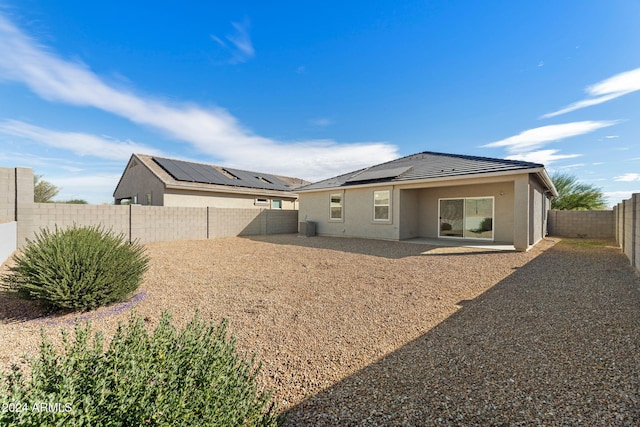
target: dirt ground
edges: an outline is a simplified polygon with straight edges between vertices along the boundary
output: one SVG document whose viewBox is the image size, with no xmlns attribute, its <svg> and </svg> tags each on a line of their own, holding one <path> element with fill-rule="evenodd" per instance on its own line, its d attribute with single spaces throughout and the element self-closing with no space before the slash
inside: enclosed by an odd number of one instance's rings
<svg viewBox="0 0 640 427">
<path fill-rule="evenodd" d="M 199 310 L 201 318 L 216 322 L 226 317 L 240 351 L 255 354 L 263 363 L 260 380 L 263 386 L 274 391 L 274 399 L 282 412 L 291 409 L 292 424 L 320 423 L 331 412 L 326 424 L 348 420 L 354 423 L 364 415 L 351 407 L 350 415 L 333 412 L 325 393 L 424 336 L 464 307 L 510 276 L 523 271 L 526 265 L 554 248 L 555 240 L 546 239 L 526 253 L 432 246 L 399 242 L 319 237 L 307 238 L 294 235 L 252 237 L 153 243 L 147 245 L 152 264 L 133 301 L 80 314 L 46 315 L 35 304 L 15 299 L 7 293 L 0 294 L 0 366 L 5 368 L 37 353 L 41 327 L 51 336 L 59 336 L 60 329 L 72 330 L 75 318 L 92 320 L 93 328 L 112 333 L 119 322 L 126 321 L 133 307 L 148 319 L 149 328 L 155 326 L 162 312 L 167 309 L 181 326 Z M 403 424 L 386 418 L 380 424 Z M 411 375 L 411 363 L 403 368 Z"/>
</svg>

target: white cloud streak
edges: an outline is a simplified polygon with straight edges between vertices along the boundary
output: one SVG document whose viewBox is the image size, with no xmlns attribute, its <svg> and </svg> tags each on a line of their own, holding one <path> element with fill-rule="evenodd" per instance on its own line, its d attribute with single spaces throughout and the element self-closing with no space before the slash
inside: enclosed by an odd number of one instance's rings
<svg viewBox="0 0 640 427">
<path fill-rule="evenodd" d="M 629 182 L 640 181 L 640 174 L 638 173 L 626 173 L 626 174 L 619 176 L 614 177 L 615 182 L 616 181 L 625 182 Z"/>
<path fill-rule="evenodd" d="M 134 153 L 141 152 L 158 155 L 162 153 L 154 148 L 130 141 L 119 141 L 84 133 L 74 132 L 64 132 L 54 131 L 15 120 L 6 120 L 0 123 L 0 133 L 11 136 L 47 145 L 56 148 L 70 151 L 79 156 L 88 156 L 112 160 L 126 161 Z"/>
<path fill-rule="evenodd" d="M 506 159 L 511 160 L 518 160 L 548 165 L 556 161 L 561 160 L 579 157 L 582 155 L 580 154 L 557 154 L 560 150 L 551 149 L 547 150 L 541 150 L 524 153 L 520 153 L 507 156 Z"/>
<path fill-rule="evenodd" d="M 237 119 L 221 108 L 205 109 L 196 105 L 180 105 L 170 104 L 154 98 L 140 96 L 128 91 L 116 88 L 106 83 L 84 64 L 63 59 L 26 35 L 0 14 L 0 78 L 22 83 L 39 96 L 48 101 L 96 108 L 124 118 L 138 124 L 151 127 L 175 139 L 187 142 L 201 152 L 211 156 L 228 166 L 292 175 L 311 180 L 320 179 L 398 157 L 397 148 L 391 144 L 379 142 L 350 143 L 346 144 L 328 140 L 316 141 L 282 142 L 256 135 L 238 123 Z M 253 49 L 242 33 L 240 25 L 235 28 L 240 32 L 229 39 L 239 49 L 248 52 Z"/>
<path fill-rule="evenodd" d="M 510 137 L 484 145 L 483 147 L 505 147 L 509 153 L 522 153 L 538 149 L 551 142 L 558 141 L 568 138 L 589 133 L 602 128 L 611 126 L 616 124 L 616 121 L 581 121 L 562 124 L 544 126 L 527 130 Z"/>
<path fill-rule="evenodd" d="M 618 74 L 588 87 L 585 90 L 589 98 L 573 103 L 559 110 L 549 113 L 543 115 L 542 118 L 550 118 L 591 106 L 597 105 L 640 90 L 640 68 Z"/>
<path fill-rule="evenodd" d="M 235 32 L 232 34 L 225 36 L 226 42 L 216 35 L 210 35 L 210 37 L 224 49 L 231 54 L 230 64 L 235 64 L 242 63 L 247 61 L 255 56 L 255 50 L 252 43 L 249 32 L 250 24 L 248 19 L 241 23 L 231 22 Z"/>
</svg>

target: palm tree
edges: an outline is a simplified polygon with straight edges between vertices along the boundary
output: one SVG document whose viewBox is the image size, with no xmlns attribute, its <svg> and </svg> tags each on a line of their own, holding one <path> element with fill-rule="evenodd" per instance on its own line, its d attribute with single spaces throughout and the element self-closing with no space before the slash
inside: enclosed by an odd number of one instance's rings
<svg viewBox="0 0 640 427">
<path fill-rule="evenodd" d="M 564 173 L 555 173 L 551 178 L 558 192 L 559 196 L 551 201 L 551 208 L 557 210 L 598 210 L 606 208 L 606 203 L 601 189 L 590 184 L 586 184 L 578 182 L 578 178 L 572 175 Z"/>
</svg>

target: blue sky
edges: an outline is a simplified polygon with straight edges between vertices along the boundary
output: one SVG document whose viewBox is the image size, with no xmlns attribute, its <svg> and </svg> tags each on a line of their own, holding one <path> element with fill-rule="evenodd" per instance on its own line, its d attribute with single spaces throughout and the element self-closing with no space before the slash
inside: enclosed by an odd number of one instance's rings
<svg viewBox="0 0 640 427">
<path fill-rule="evenodd" d="M 565 171 L 601 188 L 613 204 L 640 190 L 640 4 L 637 0 L 491 1 L 214 2 L 166 1 L 108 2 L 24 0 L 0 0 L 0 166 L 28 166 L 62 189 L 57 199 L 83 198 L 92 203 L 110 202 L 120 174 L 133 151 L 317 180 L 421 151 L 435 151 L 543 162 L 551 172 Z"/>
</svg>

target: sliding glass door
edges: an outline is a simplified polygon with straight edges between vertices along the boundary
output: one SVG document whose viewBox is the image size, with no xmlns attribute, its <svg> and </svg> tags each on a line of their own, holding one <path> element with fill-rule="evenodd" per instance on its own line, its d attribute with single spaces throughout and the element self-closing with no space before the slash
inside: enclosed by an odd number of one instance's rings
<svg viewBox="0 0 640 427">
<path fill-rule="evenodd" d="M 463 238 L 493 240 L 494 197 L 479 197 L 477 198 L 439 199 L 439 237 L 452 238 Z"/>
</svg>

